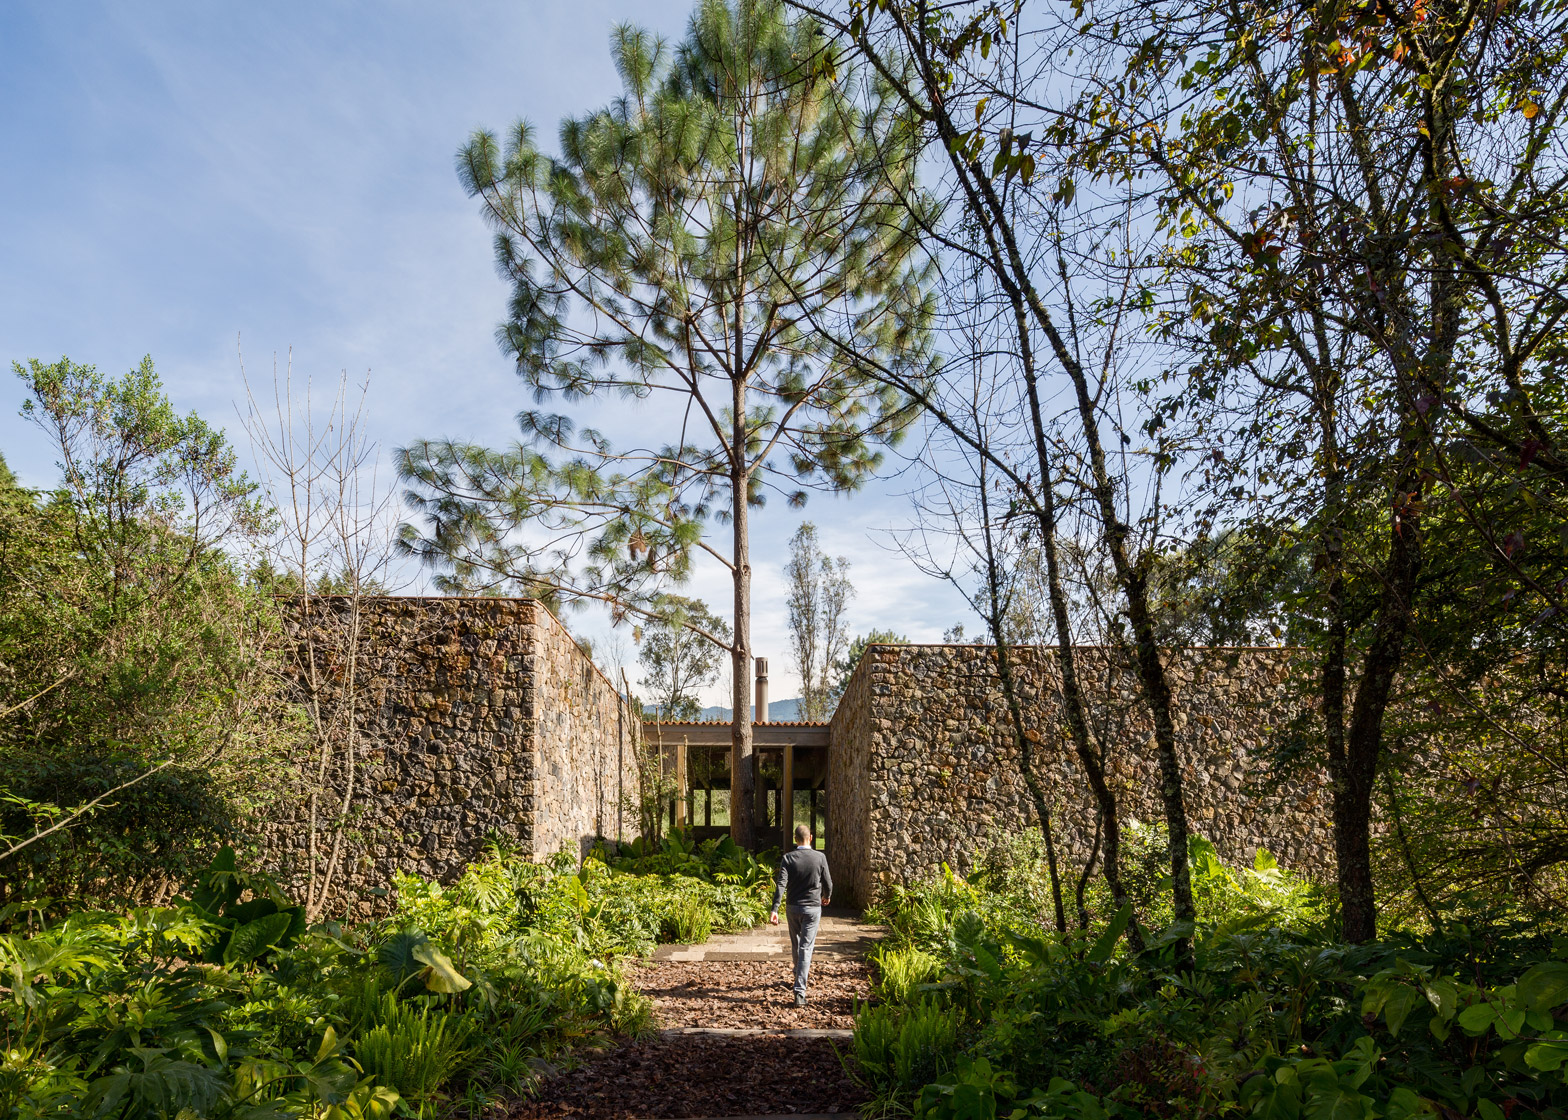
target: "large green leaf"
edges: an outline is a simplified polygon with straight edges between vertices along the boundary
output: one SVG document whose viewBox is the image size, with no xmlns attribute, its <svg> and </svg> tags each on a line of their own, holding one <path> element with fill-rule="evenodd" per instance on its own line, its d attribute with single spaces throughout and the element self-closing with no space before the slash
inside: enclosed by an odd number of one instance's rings
<svg viewBox="0 0 1568 1120">
<path fill-rule="evenodd" d="M 1539 1042 L 1531 1046 L 1525 1051 L 1524 1058 L 1527 1065 L 1534 1069 L 1547 1072 L 1555 1071 L 1561 1068 L 1568 1059 L 1568 1039 L 1558 1038 Z"/>
<path fill-rule="evenodd" d="M 225 844 L 198 880 L 198 886 L 192 893 L 189 901 L 201 910 L 214 915 L 218 914 L 238 900 L 241 890 L 238 880 L 235 852 L 232 847 Z"/>
<path fill-rule="evenodd" d="M 1374 1103 L 1371 1098 L 1346 1088 L 1338 1088 L 1332 1091 L 1320 1094 L 1313 1094 L 1306 1104 L 1305 1113 L 1307 1120 L 1367 1120 L 1374 1115 Z"/>
<path fill-rule="evenodd" d="M 1519 1000 L 1526 1008 L 1533 1010 L 1548 1011 L 1568 1001 L 1568 962 L 1550 961 L 1532 967 L 1519 980 L 1516 987 L 1516 993 Z"/>
<path fill-rule="evenodd" d="M 401 983 L 424 967 L 415 956 L 415 950 L 428 943 L 428 936 L 420 930 L 408 929 L 399 932 L 386 939 L 377 950 L 378 962 L 391 973 L 397 982 Z"/>
<path fill-rule="evenodd" d="M 1256 1096 L 1251 1115 L 1257 1120 L 1299 1120 L 1301 1113 L 1301 1098 L 1299 1087 L 1293 1083 L 1280 1083 L 1274 1081 L 1263 1083 Z"/>
<path fill-rule="evenodd" d="M 1115 948 L 1116 943 L 1128 926 L 1132 917 L 1132 909 L 1130 904 L 1125 904 L 1118 910 L 1105 930 L 1090 949 L 1088 960 L 1093 963 L 1103 963 L 1109 960 Z"/>
<path fill-rule="evenodd" d="M 271 899 L 262 897 L 230 906 L 224 912 L 224 916 L 235 920 L 236 924 L 243 925 L 279 911 L 279 906 Z"/>
<path fill-rule="evenodd" d="M 460 992 L 470 987 L 472 983 L 459 972 L 448 957 L 432 944 L 426 942 L 415 947 L 412 952 L 414 959 L 427 966 L 421 974 L 421 979 L 429 991 L 444 994 Z"/>
<path fill-rule="evenodd" d="M 1482 1002 L 1469 1006 L 1458 1014 L 1458 1024 L 1469 1033 L 1476 1034 L 1482 1033 L 1493 1023 L 1497 1016 L 1496 1010 L 1490 1003 Z"/>
<path fill-rule="evenodd" d="M 278 943 L 278 947 L 287 947 L 294 944 L 298 939 L 304 935 L 308 927 L 307 917 L 303 906 L 294 906 L 283 909 L 279 912 L 289 915 L 291 919 L 289 927 Z"/>
<path fill-rule="evenodd" d="M 229 965 L 247 963 L 256 959 L 278 944 L 290 928 L 294 917 L 288 913 L 272 913 L 240 926 L 233 931 L 223 952 L 223 963 Z"/>
<path fill-rule="evenodd" d="M 1411 1011 L 1425 1002 L 1423 994 L 1406 984 L 1397 984 L 1390 990 L 1383 1009 L 1390 1034 L 1397 1037 L 1401 1027 Z"/>
</svg>

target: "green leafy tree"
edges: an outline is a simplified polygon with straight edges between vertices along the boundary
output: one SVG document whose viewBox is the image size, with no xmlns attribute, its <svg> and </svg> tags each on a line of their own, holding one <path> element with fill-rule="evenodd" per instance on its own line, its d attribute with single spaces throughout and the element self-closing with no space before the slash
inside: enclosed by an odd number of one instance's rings
<svg viewBox="0 0 1568 1120">
<path fill-rule="evenodd" d="M 714 615 L 703 601 L 671 595 L 665 598 L 666 615 L 640 627 L 638 661 L 645 672 L 639 682 L 646 688 L 659 715 L 668 720 L 687 720 L 699 718 L 702 707 L 698 691 L 716 681 L 724 660 L 723 648 L 698 633 L 698 629 L 723 641 L 730 633 L 727 621 Z"/>
<path fill-rule="evenodd" d="M 262 775 L 287 724 L 273 673 L 277 628 L 270 602 L 248 588 L 224 548 L 241 547 L 263 528 L 264 517 L 225 437 L 195 416 L 174 412 L 149 361 L 118 380 L 64 360 L 13 366 L 29 394 L 22 412 L 51 438 L 60 457 L 61 485 L 45 495 L 14 489 L 0 497 L 0 829 L 13 839 L 0 845 L 3 879 L 54 891 L 119 890 L 183 875 L 206 844 L 239 831 L 244 810 L 264 796 Z"/>
<path fill-rule="evenodd" d="M 447 586 L 474 589 L 504 583 L 565 602 L 607 601 L 616 616 L 657 616 L 670 586 L 689 578 L 697 554 L 729 572 L 733 585 L 732 639 L 721 643 L 733 662 L 732 825 L 737 841 L 751 843 L 751 512 L 775 495 L 798 507 L 812 488 L 848 492 L 861 484 L 912 417 L 908 396 L 887 387 L 887 367 L 918 381 L 932 367 L 920 231 L 933 215 L 913 176 L 919 129 L 872 73 L 818 67 L 825 42 L 815 21 L 789 18 L 779 0 L 704 0 L 677 47 L 633 26 L 616 27 L 611 42 L 624 93 L 604 110 L 562 123 L 559 159 L 541 152 L 533 127 L 520 123 L 506 140 L 478 132 L 459 156 L 459 174 L 495 229 L 499 269 L 513 288 L 511 314 L 498 335 L 534 396 L 598 412 L 606 400 L 628 399 L 668 408 L 670 438 L 621 448 L 573 416 L 533 408 L 520 416 L 524 443 L 507 450 L 428 441 L 404 449 L 400 466 L 425 527 L 406 529 L 406 547 L 443 571 Z"/>
<path fill-rule="evenodd" d="M 8 465 L 3 454 L 0 454 L 0 491 L 16 488 L 18 484 L 16 477 Z"/>
<path fill-rule="evenodd" d="M 1153 220 L 1170 234 L 1159 336 L 1190 354 L 1185 391 L 1168 397 L 1154 427 L 1185 415 L 1191 432 L 1209 431 L 1217 487 L 1234 488 L 1261 535 L 1286 530 L 1311 548 L 1310 644 L 1316 655 L 1317 756 L 1331 773 L 1339 891 L 1347 937 L 1364 941 L 1376 935 L 1372 816 L 1405 678 L 1425 656 L 1431 673 L 1470 647 L 1445 599 L 1455 564 L 1482 554 L 1534 608 L 1529 644 L 1560 645 L 1563 627 L 1562 543 L 1556 532 L 1540 535 L 1530 505 L 1554 506 L 1558 525 L 1565 511 L 1562 385 L 1568 256 L 1563 249 L 1565 79 L 1568 69 L 1562 5 L 1452 4 L 1381 7 L 1323 4 L 1141 6 L 1114 49 L 1135 79 L 1096 85 L 1083 128 L 1066 130 L 1083 164 L 1114 178 L 1148 176 L 1160 183 Z M 1164 116 L 1177 95 L 1195 107 L 1168 130 L 1141 131 L 1134 122 Z M 1470 625 L 1486 631 L 1497 603 L 1482 595 Z M 1508 492 L 1531 495 L 1510 509 Z"/>
</svg>

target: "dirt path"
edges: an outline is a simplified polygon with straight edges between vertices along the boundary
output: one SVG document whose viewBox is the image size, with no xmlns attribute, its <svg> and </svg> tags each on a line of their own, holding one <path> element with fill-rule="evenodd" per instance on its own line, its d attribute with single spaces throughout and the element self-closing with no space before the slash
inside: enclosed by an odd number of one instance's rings
<svg viewBox="0 0 1568 1120">
<path fill-rule="evenodd" d="M 881 932 L 848 915 L 828 914 L 819 932 L 806 1008 L 794 1008 L 788 938 L 783 925 L 716 937 L 701 946 L 661 946 L 652 960 L 633 969 L 630 980 L 654 1001 L 661 1030 L 657 1038 L 585 1056 L 579 1067 L 544 1084 L 538 1099 L 513 1112 L 515 1120 L 623 1120 L 851 1114 L 865 1098 L 846 1071 L 853 1021 L 853 1001 L 870 996 L 869 976 L 863 955 Z"/>
<path fill-rule="evenodd" d="M 701 946 L 660 946 L 651 962 L 639 967 L 631 978 L 639 989 L 654 999 L 661 1027 L 667 1030 L 829 1031 L 846 1035 L 853 1027 L 853 1001 L 869 998 L 870 988 L 865 953 L 881 932 L 852 917 L 829 913 L 823 917 L 816 944 L 806 1008 L 793 1007 L 792 968 L 787 931 L 783 923 L 737 934 L 717 935 Z"/>
</svg>

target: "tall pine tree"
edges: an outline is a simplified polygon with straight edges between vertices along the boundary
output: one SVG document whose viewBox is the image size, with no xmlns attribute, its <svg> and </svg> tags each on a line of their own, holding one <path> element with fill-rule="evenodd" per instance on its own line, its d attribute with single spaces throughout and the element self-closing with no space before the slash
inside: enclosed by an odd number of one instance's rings
<svg viewBox="0 0 1568 1120">
<path fill-rule="evenodd" d="M 920 130 L 868 73 L 835 66 L 818 24 L 789 17 L 779 0 L 706 0 L 675 50 L 643 29 L 616 27 L 611 44 L 624 92 L 605 109 L 561 124 L 559 159 L 541 153 L 531 126 L 519 123 L 505 142 L 478 132 L 459 156 L 459 174 L 495 229 L 499 269 L 514 291 L 500 341 L 540 406 L 553 400 L 598 413 L 608 399 L 662 400 L 672 421 L 667 437 L 622 449 L 568 415 L 535 408 L 520 415 L 523 442 L 503 451 L 440 440 L 405 448 L 400 465 L 425 524 L 405 527 L 406 544 L 461 589 L 508 585 L 564 601 L 607 601 L 616 615 L 657 615 L 700 551 L 727 568 L 733 579 L 732 637 L 704 632 L 733 658 L 732 831 L 743 844 L 753 842 L 752 798 L 750 513 L 773 493 L 801 506 L 809 490 L 848 491 L 860 486 L 912 416 L 909 398 L 885 387 L 889 369 L 918 380 L 932 364 L 928 328 L 932 312 L 919 231 L 935 217 L 913 178 Z M 878 377 L 845 354 L 863 355 Z"/>
</svg>

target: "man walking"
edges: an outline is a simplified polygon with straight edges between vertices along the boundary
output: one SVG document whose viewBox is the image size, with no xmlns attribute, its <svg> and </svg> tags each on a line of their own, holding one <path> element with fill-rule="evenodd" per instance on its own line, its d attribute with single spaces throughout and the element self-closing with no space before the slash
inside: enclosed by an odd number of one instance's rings
<svg viewBox="0 0 1568 1120">
<path fill-rule="evenodd" d="M 785 902 L 794 968 L 794 1003 L 797 1008 L 806 1004 L 806 989 L 814 945 L 823 907 L 831 903 L 832 881 L 825 856 L 814 848 L 812 832 L 805 824 L 799 824 L 793 832 L 797 847 L 783 856 L 776 878 L 776 889 L 769 920 L 771 924 L 778 924 L 780 902 Z"/>
</svg>

